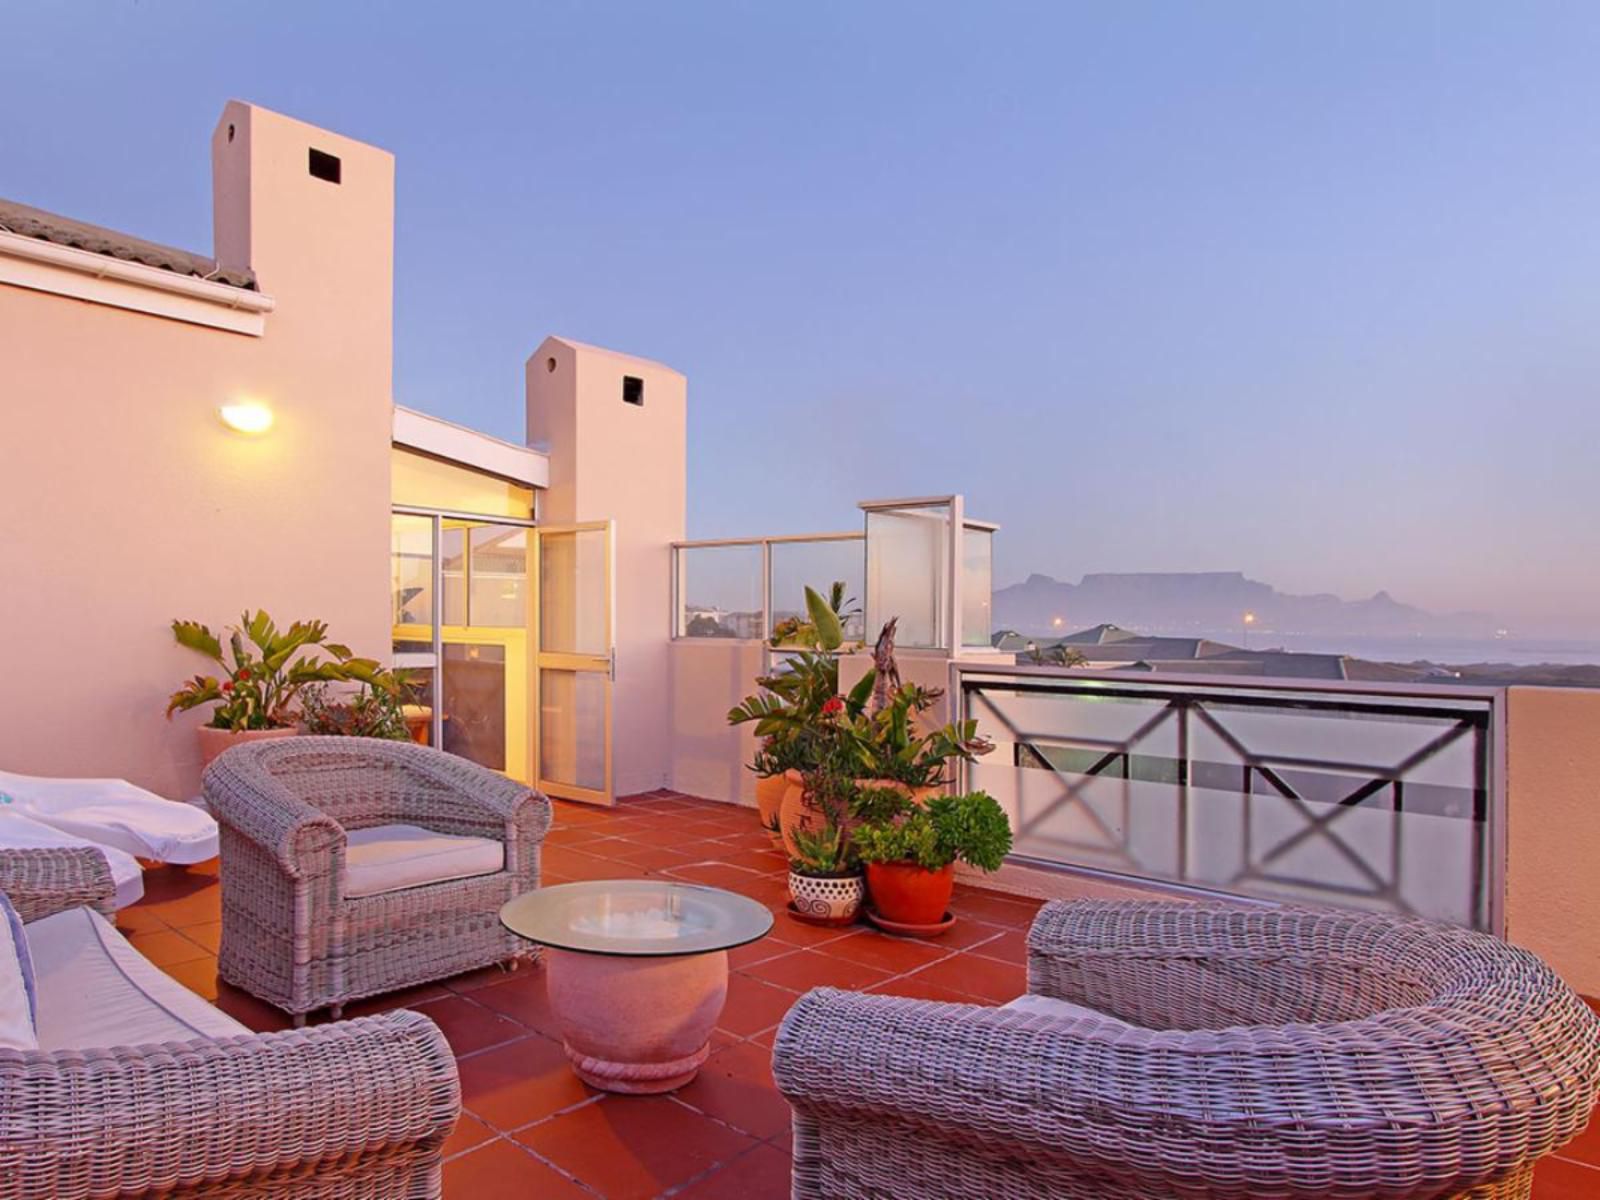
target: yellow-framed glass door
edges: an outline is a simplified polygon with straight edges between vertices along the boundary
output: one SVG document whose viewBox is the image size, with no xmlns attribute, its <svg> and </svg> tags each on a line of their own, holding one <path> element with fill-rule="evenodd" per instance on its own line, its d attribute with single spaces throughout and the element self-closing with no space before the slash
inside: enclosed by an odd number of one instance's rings
<svg viewBox="0 0 1600 1200">
<path fill-rule="evenodd" d="M 433 514 L 398 513 L 394 514 L 394 644 L 396 665 L 412 671 L 414 696 L 407 713 L 416 740 L 438 746 L 527 783 L 533 779 L 532 653 L 530 632 L 533 601 L 532 526 Z"/>
<path fill-rule="evenodd" d="M 600 521 L 561 526 L 541 526 L 533 530 L 537 585 L 534 591 L 535 669 L 535 786 L 549 795 L 604 805 L 614 804 L 612 765 L 612 691 L 614 672 L 614 538 L 612 522 Z"/>
</svg>

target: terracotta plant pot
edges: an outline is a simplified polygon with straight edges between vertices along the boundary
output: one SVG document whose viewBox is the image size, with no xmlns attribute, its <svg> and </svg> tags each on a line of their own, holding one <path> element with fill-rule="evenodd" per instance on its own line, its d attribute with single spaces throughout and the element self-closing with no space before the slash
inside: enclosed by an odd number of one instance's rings
<svg viewBox="0 0 1600 1200">
<path fill-rule="evenodd" d="M 646 1094 L 670 1091 L 691 1081 L 709 1054 L 709 1037 L 725 1003 L 729 977 L 727 952 L 639 957 L 545 949 L 547 995 L 573 1071 L 588 1084 L 605 1091 Z"/>
<path fill-rule="evenodd" d="M 852 923 L 857 919 L 865 895 L 865 883 L 861 874 L 839 877 L 809 875 L 791 871 L 788 878 L 793 910 L 800 919 L 812 923 L 843 926 Z"/>
<path fill-rule="evenodd" d="M 820 807 L 813 803 L 805 789 L 803 777 L 798 771 L 791 770 L 785 774 L 789 784 L 780 806 L 779 819 L 782 847 L 790 859 L 800 856 L 794 835 L 797 830 L 813 833 L 820 832 L 826 823 L 826 818 Z"/>
<path fill-rule="evenodd" d="M 779 815 L 784 798 L 792 784 L 785 775 L 757 777 L 755 787 L 756 801 L 762 830 L 769 832 L 775 847 L 783 844 L 778 829 Z"/>
<path fill-rule="evenodd" d="M 901 924 L 930 926 L 940 923 L 948 910 L 954 883 L 954 863 L 934 872 L 908 862 L 889 863 L 868 863 L 867 882 L 874 910 L 887 919 Z"/>
<path fill-rule="evenodd" d="M 222 753 L 236 744 L 247 742 L 276 739 L 297 736 L 299 732 L 297 727 L 236 731 L 207 726 L 202 726 L 197 730 L 202 770 Z"/>
</svg>

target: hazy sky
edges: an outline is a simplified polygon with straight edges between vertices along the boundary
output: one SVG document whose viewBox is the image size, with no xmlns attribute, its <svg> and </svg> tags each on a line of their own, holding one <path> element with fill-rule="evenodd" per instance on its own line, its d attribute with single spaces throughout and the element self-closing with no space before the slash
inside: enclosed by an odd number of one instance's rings
<svg viewBox="0 0 1600 1200">
<path fill-rule="evenodd" d="M 520 439 L 523 359 L 549 331 L 664 360 L 690 377 L 690 534 L 713 536 L 855 527 L 857 498 L 964 491 L 972 512 L 999 521 L 998 583 L 1037 571 L 1240 569 L 1287 590 L 1365 595 L 1381 587 L 1418 604 L 1600 625 L 1600 4 L 1407 3 L 692 4 L 24 3 L 12 0 L 0 36 L 0 195 L 192 249 L 210 249 L 209 134 L 222 102 L 235 95 L 388 148 L 398 156 L 396 401 Z"/>
</svg>

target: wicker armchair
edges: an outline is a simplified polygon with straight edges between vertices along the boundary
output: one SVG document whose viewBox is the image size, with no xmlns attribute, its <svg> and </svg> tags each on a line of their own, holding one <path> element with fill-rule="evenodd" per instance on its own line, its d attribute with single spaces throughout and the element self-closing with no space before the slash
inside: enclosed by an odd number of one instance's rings
<svg viewBox="0 0 1600 1200">
<path fill-rule="evenodd" d="M 1600 1021 L 1537 957 L 1485 935 L 1375 915 L 1162 903 L 1077 902 L 1047 904 L 1029 932 L 1029 992 L 1096 1009 L 1111 1020 L 816 990 L 801 998 L 776 1038 L 773 1073 L 794 1111 L 794 1197 L 1196 1198 L 1529 1197 L 1535 1160 L 1585 1129 L 1600 1078 Z"/>
<path fill-rule="evenodd" d="M 507 900 L 538 887 L 540 846 L 551 820 L 550 802 L 539 793 L 464 759 L 412 743 L 338 737 L 301 737 L 242 744 L 219 756 L 205 772 L 202 789 L 220 823 L 223 926 L 219 962 L 221 978 L 296 1016 L 329 1006 L 337 1017 L 345 1003 L 525 956 L 527 944 L 499 924 L 498 911 Z M 500 871 L 358 896 L 345 895 L 346 832 L 405 822 L 442 834 L 493 839 L 504 844 Z"/>
<path fill-rule="evenodd" d="M 0 1200 L 86 1200 L 90 1197 L 281 1198 L 285 1200 L 436 1200 L 441 1194 L 441 1151 L 459 1113 L 457 1074 L 447 1042 L 432 1022 L 417 1013 L 393 1012 L 383 1016 L 282 1033 L 91 1049 L 19 1051 L 0 1048 Z M 90 848 L 0 852 L 0 884 L 27 924 L 81 905 L 109 914 L 114 887 L 103 855 Z"/>
</svg>

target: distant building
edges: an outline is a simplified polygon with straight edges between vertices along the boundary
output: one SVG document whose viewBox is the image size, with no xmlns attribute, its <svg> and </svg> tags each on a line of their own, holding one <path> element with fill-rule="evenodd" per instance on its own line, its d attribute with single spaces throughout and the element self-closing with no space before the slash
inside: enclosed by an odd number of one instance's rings
<svg viewBox="0 0 1600 1200">
<path fill-rule="evenodd" d="M 1014 630 L 1003 630 L 992 633 L 991 646 L 998 651 L 1024 653 L 1036 649 L 1038 644 L 1037 639 L 1026 636 Z"/>
<path fill-rule="evenodd" d="M 1337 654 L 1292 652 L 1279 649 L 1251 650 L 1205 638 L 1148 636 L 1106 622 L 1053 640 L 1032 640 L 1010 630 L 996 636 L 995 649 L 1045 656 L 1058 647 L 1074 648 L 1084 656 L 1086 669 L 1150 672 L 1378 682 L 1441 681 L 1436 669 L 1374 662 Z"/>
</svg>

